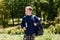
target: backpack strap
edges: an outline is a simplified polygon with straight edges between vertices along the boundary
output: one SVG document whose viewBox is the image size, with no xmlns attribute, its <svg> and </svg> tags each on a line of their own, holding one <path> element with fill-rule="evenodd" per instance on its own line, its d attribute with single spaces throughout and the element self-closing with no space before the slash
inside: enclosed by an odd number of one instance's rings
<svg viewBox="0 0 60 40">
<path fill-rule="evenodd" d="M 31 20 L 32 18 L 33 22 L 35 22 L 35 17 L 34 19 L 35 15 L 34 16 L 33 14 Z"/>
</svg>

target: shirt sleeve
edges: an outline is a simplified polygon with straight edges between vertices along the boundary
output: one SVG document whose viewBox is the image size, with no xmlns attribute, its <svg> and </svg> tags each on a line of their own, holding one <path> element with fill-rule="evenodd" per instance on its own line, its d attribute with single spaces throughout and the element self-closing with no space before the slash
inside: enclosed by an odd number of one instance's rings
<svg viewBox="0 0 60 40">
<path fill-rule="evenodd" d="M 21 24 L 22 29 L 24 26 L 25 28 L 25 19 L 23 17 Z"/>
<path fill-rule="evenodd" d="M 35 22 L 38 24 L 36 25 L 42 29 L 43 28 L 41 22 L 38 18 L 39 17 L 35 17 Z"/>
<path fill-rule="evenodd" d="M 40 19 L 39 21 L 38 17 L 35 16 L 35 22 L 38 24 L 40 24 Z"/>
</svg>

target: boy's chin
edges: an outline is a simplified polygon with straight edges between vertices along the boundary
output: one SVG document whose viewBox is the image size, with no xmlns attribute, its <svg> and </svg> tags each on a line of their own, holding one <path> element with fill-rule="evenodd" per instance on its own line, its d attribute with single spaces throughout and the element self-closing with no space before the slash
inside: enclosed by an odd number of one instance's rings
<svg viewBox="0 0 60 40">
<path fill-rule="evenodd" d="M 29 16 L 31 15 L 26 15 Z"/>
</svg>

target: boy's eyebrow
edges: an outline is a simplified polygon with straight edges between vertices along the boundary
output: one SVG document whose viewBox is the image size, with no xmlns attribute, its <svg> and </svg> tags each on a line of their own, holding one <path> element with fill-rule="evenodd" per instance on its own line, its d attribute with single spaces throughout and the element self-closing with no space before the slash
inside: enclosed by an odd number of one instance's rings
<svg viewBox="0 0 60 40">
<path fill-rule="evenodd" d="M 32 10 L 30 7 L 29 10 Z"/>
</svg>

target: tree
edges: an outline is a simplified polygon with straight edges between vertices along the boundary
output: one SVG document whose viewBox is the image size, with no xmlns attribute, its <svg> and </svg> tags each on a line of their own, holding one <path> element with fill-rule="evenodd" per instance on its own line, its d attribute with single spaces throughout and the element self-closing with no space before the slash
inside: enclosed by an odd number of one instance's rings
<svg viewBox="0 0 60 40">
<path fill-rule="evenodd" d="M 8 25 L 9 15 L 10 14 L 8 9 L 7 11 L 5 4 L 5 1 L 1 1 L 0 11 L 1 15 L 1 21 L 2 19 L 1 23 L 2 21 L 1 25 L 2 24 L 4 28 Z M 7 2 L 6 1 L 6 3 L 7 3 Z"/>
<path fill-rule="evenodd" d="M 36 16 L 41 17 L 41 13 L 40 6 L 40 0 L 36 0 L 34 3 L 35 10 L 36 12 Z"/>
<path fill-rule="evenodd" d="M 49 12 L 48 16 L 48 20 L 49 20 L 53 21 L 57 15 L 57 7 L 56 3 L 52 0 L 47 1 L 49 2 L 49 7 L 48 11 L 49 9 L 48 14 Z"/>
<path fill-rule="evenodd" d="M 6 10 L 4 11 L 8 10 L 8 11 L 10 14 L 10 18 L 12 18 L 12 23 L 14 27 L 14 18 L 18 18 L 18 19 L 23 17 L 25 12 L 23 11 L 25 11 L 25 7 L 31 5 L 32 0 L 3 0 L 3 3 Z M 5 14 L 6 15 L 9 13 Z M 9 16 L 9 15 L 8 14 L 8 16 Z"/>
</svg>

